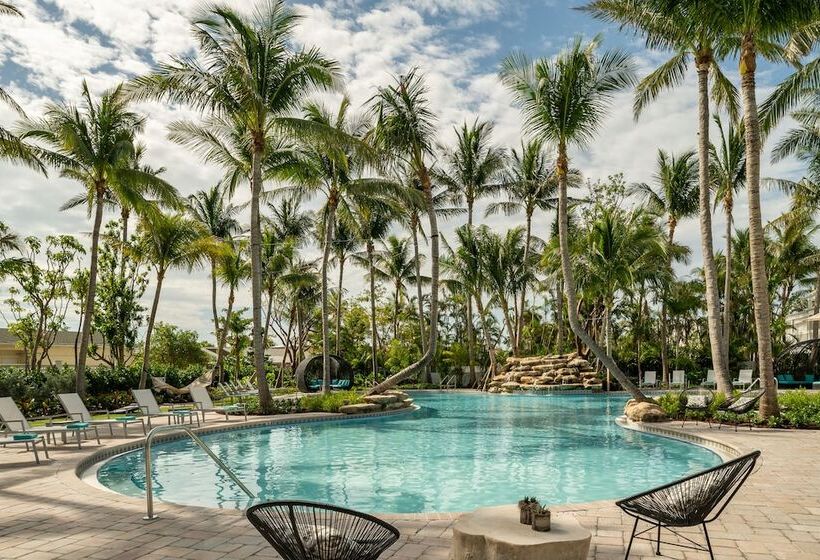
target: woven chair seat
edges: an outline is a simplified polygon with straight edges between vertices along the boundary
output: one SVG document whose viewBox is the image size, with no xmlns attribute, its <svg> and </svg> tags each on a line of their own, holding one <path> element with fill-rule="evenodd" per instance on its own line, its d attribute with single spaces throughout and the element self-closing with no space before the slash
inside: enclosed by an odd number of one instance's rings
<svg viewBox="0 0 820 560">
<path fill-rule="evenodd" d="M 399 538 L 399 532 L 393 526 L 373 516 L 340 507 L 305 501 L 280 501 L 253 506 L 246 511 L 247 518 L 285 560 L 374 560 Z"/>
</svg>

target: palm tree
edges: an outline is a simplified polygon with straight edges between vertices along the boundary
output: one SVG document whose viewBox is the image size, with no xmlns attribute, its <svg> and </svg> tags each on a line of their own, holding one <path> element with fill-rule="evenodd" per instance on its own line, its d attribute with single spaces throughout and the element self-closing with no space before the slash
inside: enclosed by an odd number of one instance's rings
<svg viewBox="0 0 820 560">
<path fill-rule="evenodd" d="M 156 283 L 154 296 L 146 330 L 140 381 L 140 388 L 145 388 L 147 384 L 152 332 L 160 299 L 163 282 L 168 271 L 177 268 L 185 268 L 189 270 L 211 251 L 215 251 L 214 241 L 208 237 L 199 223 L 180 214 L 166 215 L 159 212 L 144 217 L 140 224 L 140 232 L 136 247 L 140 257 L 154 268 L 156 273 Z"/>
<path fill-rule="evenodd" d="M 353 254 L 354 262 L 367 269 L 368 273 L 369 286 L 371 337 L 371 358 L 372 374 L 376 380 L 378 373 L 378 362 L 377 358 L 378 338 L 376 319 L 376 293 L 375 289 L 376 273 L 376 243 L 386 236 L 395 218 L 395 210 L 392 206 L 380 201 L 360 201 L 353 209 L 352 215 L 355 219 L 354 226 L 355 235 L 365 247 L 364 251 Z"/>
<path fill-rule="evenodd" d="M 742 126 L 736 126 L 731 122 L 726 130 L 719 116 L 715 115 L 714 119 L 719 131 L 719 143 L 710 145 L 710 176 L 715 194 L 715 204 L 720 203 L 723 207 L 726 218 L 726 226 L 725 271 L 731 271 L 732 255 L 732 241 L 734 225 L 733 219 L 734 195 L 745 185 L 745 153 Z M 732 273 L 724 273 L 723 324 L 724 363 L 729 366 L 729 352 L 732 329 Z"/>
<path fill-rule="evenodd" d="M 570 145 L 585 146 L 593 138 L 603 119 L 615 93 L 633 85 L 635 81 L 634 63 L 629 55 L 616 50 L 597 52 L 600 40 L 596 38 L 584 45 L 579 38 L 555 59 L 540 59 L 533 62 L 521 53 L 511 55 L 504 60 L 500 74 L 503 83 L 511 92 L 524 117 L 526 131 L 533 136 L 557 145 L 557 163 L 560 253 L 569 322 L 573 331 L 606 367 L 617 380 L 637 401 L 647 400 L 638 387 L 630 381 L 617 365 L 585 330 L 579 320 L 574 278 L 569 254 L 567 195 L 569 164 L 567 150 Z"/>
<path fill-rule="evenodd" d="M 409 239 L 400 239 L 392 234 L 386 240 L 381 251 L 377 255 L 375 272 L 377 277 L 393 284 L 393 337 L 398 339 L 398 328 L 401 297 L 406 294 L 407 284 L 416 283 L 421 283 L 421 279 L 416 277 L 416 257 L 410 255 L 408 243 Z"/>
<path fill-rule="evenodd" d="M 345 264 L 348 258 L 353 254 L 357 252 L 360 246 L 360 240 L 356 237 L 352 227 L 345 222 L 340 222 L 336 228 L 333 243 L 333 260 L 338 268 L 338 279 L 337 296 L 335 318 L 335 354 L 340 355 L 342 303 L 344 291 L 344 276 Z"/>
<path fill-rule="evenodd" d="M 710 73 L 712 78 L 711 91 L 716 104 L 726 105 L 731 116 L 738 115 L 737 91 L 729 79 L 722 73 L 719 64 L 725 40 L 724 33 L 710 15 L 710 3 L 697 0 L 670 2 L 666 0 L 650 0 L 642 3 L 629 0 L 594 0 L 583 8 L 601 19 L 617 22 L 643 36 L 648 47 L 674 51 L 672 57 L 642 80 L 637 86 L 634 107 L 636 119 L 648 104 L 656 99 L 666 90 L 681 85 L 690 61 L 694 61 L 698 79 L 698 139 L 699 215 L 709 334 L 712 362 L 719 390 L 726 391 L 731 389 L 731 376 L 724 358 L 725 343 L 722 329 L 712 235 L 709 166 Z"/>
<path fill-rule="evenodd" d="M 279 133 L 282 137 L 317 129 L 304 120 L 287 115 L 301 104 L 305 96 L 316 88 L 325 89 L 335 86 L 338 80 L 338 66 L 315 49 L 294 52 L 291 47 L 292 35 L 300 17 L 281 0 L 263 2 L 250 16 L 222 5 L 210 6 L 193 23 L 193 34 L 199 45 L 198 56 L 178 57 L 160 65 L 150 74 L 133 80 L 131 89 L 137 97 L 160 99 L 184 103 L 231 123 L 243 133 L 242 140 L 251 157 L 249 179 L 251 187 L 251 252 L 252 274 L 253 354 L 261 409 L 268 412 L 272 403 L 266 379 L 262 322 L 262 280 L 260 206 L 263 178 L 263 164 L 270 155 L 272 134 Z"/>
<path fill-rule="evenodd" d="M 398 160 L 406 170 L 413 174 L 420 187 L 429 224 L 430 256 L 430 325 L 427 348 L 420 359 L 377 385 L 370 391 L 376 393 L 383 392 L 405 379 L 415 376 L 431 362 L 436 353 L 438 334 L 439 234 L 432 180 L 428 160 L 434 153 L 435 117 L 429 106 L 426 87 L 422 76 L 414 69 L 397 79 L 393 85 L 380 88 L 370 101 L 371 110 L 376 119 L 372 134 L 374 145 Z"/>
<path fill-rule="evenodd" d="M 820 36 L 820 30 L 816 24 L 820 13 L 816 0 L 793 0 L 785 3 L 778 0 L 733 0 L 719 5 L 708 16 L 716 20 L 721 32 L 727 34 L 732 41 L 731 50 L 738 52 L 746 154 L 746 185 L 748 196 L 749 233 L 755 322 L 757 335 L 759 376 L 765 392 L 760 404 L 760 415 L 765 418 L 778 414 L 777 389 L 774 378 L 771 327 L 772 317 L 766 268 L 765 244 L 760 202 L 760 156 L 762 147 L 760 118 L 756 96 L 757 54 L 776 61 L 793 60 L 810 51 Z M 793 39 L 789 44 L 783 45 L 787 39 Z"/>
<path fill-rule="evenodd" d="M 243 281 L 250 277 L 251 272 L 249 263 L 246 258 L 247 246 L 246 241 L 236 241 L 227 239 L 226 243 L 228 250 L 219 255 L 213 255 L 210 259 L 212 263 L 216 263 L 215 273 L 223 284 L 229 287 L 229 292 L 226 313 L 221 325 L 229 325 L 233 314 L 233 306 L 235 302 L 235 291 Z M 223 366 L 224 352 L 228 328 L 219 329 L 217 324 L 217 331 L 218 340 L 216 361 L 212 376 L 212 384 L 223 380 Z"/>
<path fill-rule="evenodd" d="M 632 191 L 643 196 L 649 207 L 658 214 L 666 217 L 667 227 L 667 244 L 670 249 L 667 253 L 667 265 L 672 268 L 672 250 L 676 229 L 680 220 L 693 216 L 698 212 L 699 193 L 697 160 L 694 151 L 686 152 L 677 157 L 659 149 L 655 179 L 656 186 L 654 189 L 646 184 L 634 185 Z M 663 385 L 668 386 L 669 380 L 668 345 L 668 312 L 667 307 L 668 291 L 664 290 L 661 299 L 660 340 Z M 731 385 L 725 386 L 720 379 L 719 391 L 731 391 Z"/>
<path fill-rule="evenodd" d="M 164 199 L 174 199 L 177 195 L 175 189 L 154 174 L 132 165 L 135 151 L 134 136 L 142 130 L 145 119 L 129 109 L 123 88 L 119 87 L 105 93 L 97 100 L 93 100 L 85 81 L 82 90 L 82 103 L 78 106 L 66 103 L 47 105 L 44 118 L 24 122 L 22 137 L 34 139 L 43 145 L 39 150 L 48 161 L 60 170 L 61 176 L 80 182 L 84 188 L 83 197 L 94 211 L 88 285 L 76 375 L 76 391 L 83 395 L 85 390 L 85 372 L 96 287 L 99 238 L 104 206 L 115 199 L 120 206 L 142 209 L 152 206 L 145 196 L 146 190 Z"/>
<path fill-rule="evenodd" d="M 18 235 L 11 230 L 5 222 L 0 222 L 0 279 L 3 279 L 10 271 L 14 267 L 25 261 L 18 257 L 10 257 L 6 255 L 10 251 L 16 251 L 20 249 L 20 244 Z"/>
<path fill-rule="evenodd" d="M 230 197 L 223 183 L 218 183 L 207 190 L 201 190 L 188 197 L 188 209 L 191 216 L 203 226 L 208 233 L 218 240 L 227 241 L 241 229 L 236 217 L 239 212 L 240 208 L 230 203 Z M 211 295 L 212 312 L 214 327 L 214 335 L 219 339 L 219 321 L 216 301 L 217 297 L 217 276 L 216 272 L 217 264 L 215 259 L 210 259 Z"/>
</svg>

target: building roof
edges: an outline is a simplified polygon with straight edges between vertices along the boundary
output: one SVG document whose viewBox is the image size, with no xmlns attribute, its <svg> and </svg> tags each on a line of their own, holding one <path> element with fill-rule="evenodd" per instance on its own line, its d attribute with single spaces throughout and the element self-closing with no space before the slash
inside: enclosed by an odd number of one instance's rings
<svg viewBox="0 0 820 560">
<path fill-rule="evenodd" d="M 54 346 L 74 346 L 76 337 L 76 331 L 64 331 L 66 330 L 57 332 L 55 337 Z M 0 328 L 0 344 L 17 344 L 20 339 L 7 328 Z M 104 341 L 101 335 L 94 333 L 92 337 L 93 342 L 97 344 L 102 344 Z"/>
</svg>

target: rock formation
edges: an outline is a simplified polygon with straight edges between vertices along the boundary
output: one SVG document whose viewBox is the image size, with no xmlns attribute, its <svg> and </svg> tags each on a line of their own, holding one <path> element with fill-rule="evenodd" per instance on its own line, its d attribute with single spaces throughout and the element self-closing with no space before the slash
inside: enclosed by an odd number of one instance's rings
<svg viewBox="0 0 820 560">
<path fill-rule="evenodd" d="M 521 357 L 510 357 L 500 369 L 498 374 L 493 377 L 489 385 L 489 392 L 495 393 L 508 392 L 519 390 L 583 389 L 600 389 L 602 381 L 588 361 L 573 353 L 560 355 Z"/>
</svg>

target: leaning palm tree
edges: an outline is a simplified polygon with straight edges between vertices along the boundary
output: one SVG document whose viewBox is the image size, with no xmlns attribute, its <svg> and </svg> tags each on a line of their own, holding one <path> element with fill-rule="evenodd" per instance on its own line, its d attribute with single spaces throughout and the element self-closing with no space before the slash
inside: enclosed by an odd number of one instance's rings
<svg viewBox="0 0 820 560">
<path fill-rule="evenodd" d="M 430 255 L 430 326 L 426 350 L 419 360 L 393 375 L 372 389 L 373 394 L 382 392 L 394 386 L 405 379 L 415 376 L 431 362 L 436 353 L 438 333 L 439 234 L 432 180 L 429 161 L 433 154 L 435 139 L 435 116 L 429 106 L 424 78 L 413 68 L 408 74 L 398 77 L 393 85 L 380 88 L 370 101 L 370 108 L 376 122 L 371 135 L 374 145 L 400 162 L 403 169 L 408 170 L 419 184 L 429 225 Z"/>
<path fill-rule="evenodd" d="M 658 150 L 657 169 L 654 180 L 655 187 L 645 184 L 637 184 L 632 187 L 632 192 L 642 196 L 651 210 L 666 218 L 667 226 L 667 244 L 670 249 L 666 254 L 667 264 L 671 269 L 672 263 L 672 250 L 676 229 L 680 220 L 693 216 L 698 212 L 699 194 L 697 161 L 694 151 L 686 152 L 677 157 L 662 150 Z M 662 382 L 666 387 L 669 382 L 668 335 L 668 311 L 667 306 L 668 290 L 664 289 L 661 295 L 660 342 L 662 369 Z M 731 384 L 727 387 L 719 380 L 721 392 L 731 391 Z"/>
<path fill-rule="evenodd" d="M 746 163 L 746 187 L 748 195 L 749 234 L 755 322 L 757 337 L 759 374 L 764 392 L 759 411 L 765 419 L 778 413 L 777 388 L 774 381 L 771 324 L 772 317 L 766 266 L 765 243 L 760 201 L 760 159 L 762 147 L 761 124 L 756 95 L 756 72 L 758 55 L 777 61 L 787 60 L 796 61 L 811 50 L 820 37 L 820 28 L 817 24 L 820 10 L 816 0 L 732 0 L 716 4 L 714 11 L 708 15 L 732 41 L 727 50 L 738 53 L 745 139 Z"/>
<path fill-rule="evenodd" d="M 715 204 L 721 203 L 726 217 L 726 245 L 724 253 L 725 262 L 724 267 L 725 271 L 731 271 L 732 255 L 732 241 L 734 226 L 733 216 L 734 196 L 745 184 L 745 152 L 742 126 L 737 126 L 730 121 L 728 128 L 724 129 L 722 120 L 715 114 L 714 119 L 719 132 L 719 143 L 710 145 L 710 176 L 715 194 Z M 723 308 L 723 342 L 724 362 L 729 365 L 729 352 L 732 329 L 732 273 L 724 273 Z"/>
<path fill-rule="evenodd" d="M 222 183 L 218 183 L 207 190 L 201 190 L 188 197 L 188 210 L 193 219 L 200 223 L 208 233 L 218 240 L 226 241 L 241 230 L 236 217 L 241 208 L 230 203 L 229 193 Z M 210 264 L 212 317 L 214 325 L 214 336 L 219 337 L 219 322 L 216 299 L 217 295 L 217 277 L 216 272 L 217 264 L 215 259 L 211 259 Z"/>
<path fill-rule="evenodd" d="M 739 112 L 736 89 L 719 67 L 720 52 L 725 40 L 724 34 L 709 13 L 710 3 L 699 0 L 672 2 L 665 0 L 648 0 L 644 2 L 629 0 L 594 0 L 583 9 L 604 20 L 617 22 L 643 36 L 649 48 L 660 48 L 674 52 L 672 57 L 640 82 L 636 91 L 634 110 L 636 119 L 646 106 L 667 90 L 680 85 L 691 62 L 694 61 L 698 79 L 698 137 L 699 215 L 705 284 L 708 326 L 713 368 L 721 391 L 731 390 L 731 377 L 724 355 L 725 342 L 723 338 L 712 236 L 709 166 L 709 148 L 710 88 L 715 103 L 725 105 L 733 116 Z"/>
<path fill-rule="evenodd" d="M 119 87 L 105 93 L 97 100 L 93 99 L 85 82 L 82 89 L 82 103 L 78 106 L 66 103 L 47 105 L 44 118 L 26 121 L 22 126 L 22 138 L 35 140 L 39 145 L 38 149 L 49 162 L 60 170 L 61 176 L 78 181 L 84 187 L 82 197 L 94 211 L 88 285 L 76 374 L 76 392 L 83 394 L 85 390 L 85 371 L 96 288 L 99 239 L 104 207 L 115 199 L 122 206 L 143 209 L 152 205 L 145 197 L 146 191 L 169 199 L 177 197 L 176 189 L 154 174 L 132 165 L 135 149 L 134 136 L 143 129 L 144 118 L 130 110 L 123 88 Z"/>
<path fill-rule="evenodd" d="M 247 248 L 247 242 L 227 239 L 225 242 L 227 247 L 223 253 L 209 255 L 211 262 L 217 262 L 215 272 L 222 284 L 228 287 L 229 292 L 225 317 L 222 321 L 222 329 L 218 324 L 215 333 L 218 337 L 217 354 L 212 376 L 212 384 L 224 380 L 223 365 L 224 353 L 228 329 L 223 327 L 229 323 L 232 316 L 236 290 L 251 274 L 250 265 L 246 258 Z"/>
<path fill-rule="evenodd" d="M 292 35 L 300 17 L 281 0 L 263 2 L 250 16 L 223 5 L 209 6 L 193 23 L 192 32 L 199 45 L 198 56 L 178 57 L 159 65 L 153 72 L 132 81 L 131 90 L 139 98 L 163 99 L 186 104 L 235 125 L 243 134 L 242 139 L 251 157 L 249 180 L 251 188 L 251 236 L 253 347 L 254 369 L 259 389 L 260 409 L 268 412 L 272 403 L 266 379 L 262 322 L 262 281 L 260 207 L 263 183 L 263 164 L 269 157 L 271 135 L 290 136 L 298 131 L 303 134 L 315 129 L 307 121 L 289 116 L 312 90 L 332 88 L 338 82 L 338 66 L 315 49 L 294 51 L 291 46 Z"/>
<path fill-rule="evenodd" d="M 178 268 L 192 269 L 205 257 L 217 254 L 222 249 L 205 231 L 199 223 L 181 214 L 168 215 L 158 212 L 144 217 L 140 224 L 139 240 L 134 245 L 140 259 L 150 264 L 156 272 L 156 280 L 154 297 L 146 328 L 143 356 L 139 388 L 146 388 L 150 359 L 151 338 L 164 280 L 168 271 Z"/>
<path fill-rule="evenodd" d="M 617 380 L 636 400 L 645 401 L 646 397 L 586 331 L 579 320 L 575 283 L 569 251 L 567 197 L 569 166 L 567 150 L 570 145 L 585 146 L 590 142 L 601 125 L 614 95 L 635 83 L 634 62 L 628 54 L 615 50 L 598 52 L 600 39 L 596 38 L 585 45 L 579 38 L 566 50 L 553 59 L 540 59 L 533 61 L 521 53 L 511 55 L 504 60 L 500 74 L 503 83 L 512 93 L 515 101 L 523 113 L 526 131 L 533 136 L 557 145 L 557 162 L 560 255 L 569 322 L 572 330 L 606 367 Z"/>
</svg>

